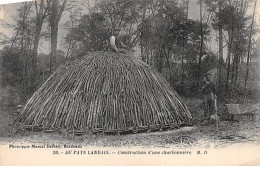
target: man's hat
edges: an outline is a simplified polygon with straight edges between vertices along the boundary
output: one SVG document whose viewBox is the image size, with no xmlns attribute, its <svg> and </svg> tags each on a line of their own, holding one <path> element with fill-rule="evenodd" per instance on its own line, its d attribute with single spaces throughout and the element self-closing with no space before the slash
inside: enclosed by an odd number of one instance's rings
<svg viewBox="0 0 260 169">
<path fill-rule="evenodd" d="M 206 73 L 202 76 L 205 77 L 209 76 L 207 75 L 211 76 L 211 74 L 210 73 Z"/>
</svg>

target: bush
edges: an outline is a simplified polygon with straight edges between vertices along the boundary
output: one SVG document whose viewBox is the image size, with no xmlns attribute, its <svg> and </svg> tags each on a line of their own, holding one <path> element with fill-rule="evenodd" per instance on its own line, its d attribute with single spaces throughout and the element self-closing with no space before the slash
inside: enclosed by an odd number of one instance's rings
<svg viewBox="0 0 260 169">
<path fill-rule="evenodd" d="M 22 100 L 20 96 L 20 91 L 14 87 L 10 86 L 4 86 L 6 87 L 1 87 L 0 90 L 0 104 L 1 108 L 3 106 L 13 106 L 18 105 L 21 101 Z"/>
</svg>

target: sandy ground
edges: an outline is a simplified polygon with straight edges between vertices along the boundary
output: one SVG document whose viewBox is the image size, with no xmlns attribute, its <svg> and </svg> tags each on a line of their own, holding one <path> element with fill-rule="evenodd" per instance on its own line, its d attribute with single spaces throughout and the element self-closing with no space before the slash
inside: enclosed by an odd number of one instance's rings
<svg viewBox="0 0 260 169">
<path fill-rule="evenodd" d="M 212 124 L 204 126 L 199 123 L 199 119 L 202 113 L 194 111 L 191 113 L 197 118 L 194 118 L 194 125 L 191 127 L 183 127 L 179 129 L 161 132 L 143 133 L 123 135 L 100 135 L 88 134 L 77 136 L 70 134 L 66 136 L 65 134 L 60 132 L 55 133 L 35 132 L 27 131 L 17 132 L 17 128 L 12 125 L 13 122 L 16 117 L 16 108 L 12 107 L 6 107 L 0 109 L 0 144 L 28 143 L 51 144 L 74 144 L 93 147 L 126 147 L 133 148 L 131 147 L 156 148 L 168 148 L 172 147 L 181 148 L 192 148 L 196 147 L 205 148 L 221 148 L 236 144 L 240 144 L 245 145 L 245 144 L 258 145 L 260 144 L 260 116 L 259 109 L 256 113 L 256 117 L 253 121 L 248 117 L 237 118 L 235 121 L 221 121 L 219 125 L 219 131 L 216 133 L 216 124 Z M 253 105 L 241 105 L 241 109 L 247 109 Z M 259 104 L 253 106 L 258 108 Z"/>
</svg>

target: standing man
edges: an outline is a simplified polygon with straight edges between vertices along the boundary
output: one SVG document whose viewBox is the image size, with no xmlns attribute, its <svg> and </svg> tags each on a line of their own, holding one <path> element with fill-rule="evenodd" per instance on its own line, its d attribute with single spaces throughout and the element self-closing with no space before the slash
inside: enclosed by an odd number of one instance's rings
<svg viewBox="0 0 260 169">
<path fill-rule="evenodd" d="M 119 37 L 120 31 L 120 29 L 114 29 L 113 34 L 110 38 L 110 45 L 113 52 L 126 54 L 130 54 L 133 52 L 131 52 L 132 50 L 126 45 L 122 42 L 120 36 Z"/>
<path fill-rule="evenodd" d="M 207 73 L 202 84 L 201 91 L 202 97 L 203 95 L 204 112 L 204 124 L 208 124 L 211 116 L 214 112 L 215 111 L 214 104 L 216 92 L 215 86 L 213 82 L 211 80 L 211 74 Z"/>
</svg>

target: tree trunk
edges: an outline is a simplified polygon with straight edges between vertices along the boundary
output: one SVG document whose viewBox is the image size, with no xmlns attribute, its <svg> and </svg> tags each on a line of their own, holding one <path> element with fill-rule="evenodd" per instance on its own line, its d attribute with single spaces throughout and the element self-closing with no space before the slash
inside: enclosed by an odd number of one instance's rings
<svg viewBox="0 0 260 169">
<path fill-rule="evenodd" d="M 226 89 L 226 94 L 229 94 L 229 86 L 230 72 L 230 68 L 231 64 L 230 66 L 231 60 L 232 49 L 233 35 L 233 28 L 229 28 L 228 35 L 229 39 L 228 46 L 227 63 L 227 71 L 226 82 L 226 86 L 225 91 Z"/>
<path fill-rule="evenodd" d="M 224 60 L 223 57 L 223 25 L 219 25 L 218 27 L 219 39 L 219 54 L 218 69 L 218 90 L 221 90 L 221 87 L 220 87 L 222 84 L 222 69 Z M 219 6 L 219 11 L 223 10 L 222 9 L 222 4 L 220 1 Z"/>
<path fill-rule="evenodd" d="M 182 44 L 182 48 L 181 63 L 182 72 L 181 79 L 181 84 L 184 85 L 185 74 L 184 67 L 184 63 L 185 47 L 187 39 L 186 41 L 185 37 L 186 39 L 186 28 L 184 28 L 183 33 Z M 188 17 L 189 5 L 189 1 L 185 2 L 187 3 L 186 6 L 186 15 L 184 19 L 186 24 L 187 22 Z"/>
<path fill-rule="evenodd" d="M 169 75 L 170 73 L 168 81 L 170 82 L 171 85 L 171 70 L 172 72 L 171 64 L 170 55 L 169 48 L 167 51 L 165 45 L 163 45 L 162 50 L 166 61 L 167 67 L 168 65 Z"/>
<path fill-rule="evenodd" d="M 235 74 L 234 85 L 236 85 L 239 77 L 239 66 L 242 54 L 241 56 L 241 53 L 239 53 L 237 57 L 238 57 L 237 60 L 236 66 L 235 69 Z"/>
<path fill-rule="evenodd" d="M 3 70 L 4 65 L 3 61 L 4 62 L 3 56 L 1 54 L 0 56 L 0 88 L 2 88 L 3 84 L 3 74 L 4 68 Z"/>
<path fill-rule="evenodd" d="M 55 68 L 57 65 L 57 55 L 56 57 L 57 52 L 58 30 L 58 26 L 60 19 L 65 7 L 67 0 L 64 0 L 63 3 L 59 9 L 58 8 L 58 1 L 60 0 L 52 0 L 51 13 L 50 19 L 51 37 L 51 52 L 50 69 L 51 73 L 54 72 Z"/>
<path fill-rule="evenodd" d="M 235 74 L 236 62 L 236 58 L 237 56 L 235 51 L 233 55 L 232 66 L 231 75 L 230 82 L 231 80 L 230 87 L 230 96 L 233 97 L 233 93 L 235 85 L 234 87 Z"/>
<path fill-rule="evenodd" d="M 143 34 L 141 31 L 140 36 L 140 43 L 141 55 L 142 61 L 146 62 L 146 59 L 144 53 L 143 40 Z"/>
<path fill-rule="evenodd" d="M 22 28 L 21 33 L 22 37 L 21 42 L 21 46 L 20 44 L 21 48 L 22 58 L 21 60 L 22 64 L 22 100 L 25 100 L 26 92 L 26 81 L 25 76 L 26 78 L 25 73 L 26 73 L 25 70 L 26 72 L 25 67 L 25 60 L 26 54 L 24 48 L 24 43 L 25 31 L 25 27 L 24 23 L 26 18 L 23 18 Z M 24 4 L 24 13 L 26 13 L 26 7 Z"/>
<path fill-rule="evenodd" d="M 254 21 L 256 8 L 257 0 L 255 0 L 253 14 L 252 20 L 250 28 L 249 42 L 248 47 L 248 51 L 247 56 L 248 54 L 247 59 L 247 66 L 245 80 L 244 89 L 245 95 L 245 99 L 246 97 L 247 87 L 247 83 L 249 75 L 249 67 L 250 57 L 251 47 L 252 39 L 251 41 L 252 37 L 252 33 Z"/>
<path fill-rule="evenodd" d="M 142 30 L 140 34 L 140 41 L 141 55 L 143 61 L 148 63 L 148 62 L 145 56 L 144 52 L 143 37 L 143 31 L 145 31 L 143 25 L 142 23 L 141 27 Z M 142 22 L 143 24 L 143 20 L 144 22 L 146 10 L 144 10 L 142 17 Z"/>
<path fill-rule="evenodd" d="M 204 37 L 203 32 L 203 28 L 202 13 L 202 0 L 200 0 L 200 37 L 201 35 L 200 44 L 200 49 L 199 58 L 198 69 L 198 73 L 197 86 L 201 85 L 200 84 L 201 74 L 201 61 L 203 54 L 203 41 Z"/>
<path fill-rule="evenodd" d="M 50 63 L 51 65 L 50 69 L 51 73 L 55 70 L 57 60 L 56 56 L 57 48 L 57 44 L 58 28 L 58 24 L 57 20 L 58 14 L 58 0 L 53 0 L 52 3 L 50 20 L 51 36 L 51 55 L 50 59 L 51 59 Z"/>
<path fill-rule="evenodd" d="M 37 59 L 39 43 L 40 39 L 40 35 L 43 21 L 43 16 L 44 0 L 41 0 L 39 10 L 36 8 L 38 8 L 37 1 L 35 1 L 36 11 L 36 22 L 35 33 L 33 49 L 31 57 L 32 57 L 32 73 L 31 77 L 32 87 L 30 93 L 33 93 L 35 91 L 37 84 L 37 79 L 36 81 L 37 73 Z"/>
</svg>

